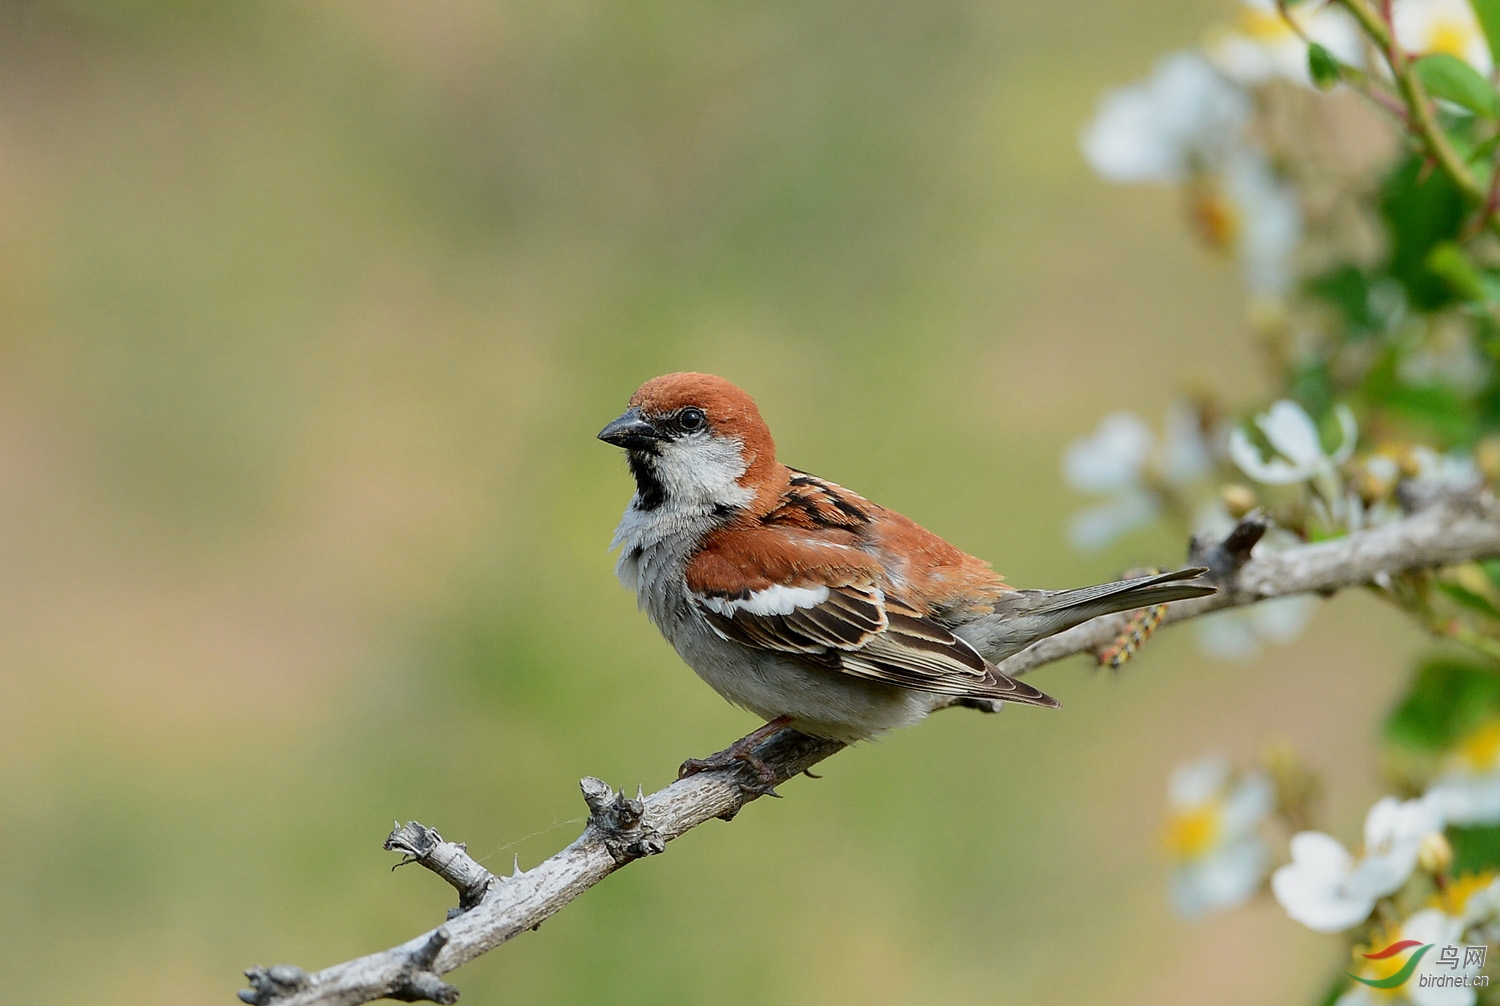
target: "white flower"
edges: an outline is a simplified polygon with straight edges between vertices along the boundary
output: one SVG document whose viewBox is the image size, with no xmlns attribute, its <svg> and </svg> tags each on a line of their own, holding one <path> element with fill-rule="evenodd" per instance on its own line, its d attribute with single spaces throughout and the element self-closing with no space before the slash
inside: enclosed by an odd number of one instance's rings
<svg viewBox="0 0 1500 1006">
<path fill-rule="evenodd" d="M 1447 756 L 1442 774 L 1428 787 L 1428 796 L 1437 801 L 1449 822 L 1461 826 L 1495 825 L 1500 822 L 1500 719 L 1494 719 L 1482 725 L 1462 739 Z"/>
<path fill-rule="evenodd" d="M 1316 426 L 1300 405 L 1289 400 L 1275 402 L 1268 413 L 1256 416 L 1255 422 L 1279 456 L 1265 461 L 1243 429 L 1238 427 L 1231 429 L 1228 448 L 1231 459 L 1250 477 L 1265 484 L 1288 484 L 1317 480 L 1329 474 L 1352 455 L 1357 437 L 1357 429 L 1352 412 L 1342 404 L 1334 409 L 1343 434 L 1340 446 L 1330 455 L 1324 451 Z"/>
<path fill-rule="evenodd" d="M 1241 262 L 1252 294 L 1280 298 L 1291 286 L 1290 258 L 1302 239 L 1302 212 L 1297 194 L 1272 169 L 1264 154 L 1248 137 L 1252 106 L 1245 90 L 1222 76 L 1200 53 L 1183 52 L 1162 59 L 1147 81 L 1109 91 L 1101 99 L 1095 117 L 1079 138 L 1085 156 L 1099 175 L 1114 182 L 1189 183 L 1190 210 L 1210 246 L 1232 252 Z"/>
<path fill-rule="evenodd" d="M 1356 948 L 1355 968 L 1351 973 L 1367 979 L 1381 980 L 1397 973 L 1409 960 L 1412 953 L 1421 953 L 1416 967 L 1408 979 L 1393 990 L 1377 989 L 1357 982 L 1335 1002 L 1335 1006 L 1397 1006 L 1402 1003 L 1418 1006 L 1473 1006 L 1477 995 L 1472 987 L 1457 987 L 1424 983 L 1423 978 L 1474 976 L 1480 972 L 1477 964 L 1465 963 L 1463 953 L 1465 922 L 1439 908 L 1425 908 L 1414 913 L 1396 927 L 1376 931 L 1369 946 Z M 1412 949 L 1381 960 L 1363 958 L 1364 952 L 1375 953 L 1403 940 L 1415 940 L 1430 947 L 1426 950 Z M 1440 961 L 1442 947 L 1454 947 L 1458 962 L 1457 966 Z"/>
<path fill-rule="evenodd" d="M 1081 492 L 1112 497 L 1106 501 L 1075 514 L 1070 523 L 1069 538 L 1076 549 L 1097 549 L 1124 533 L 1151 522 L 1161 511 L 1160 495 L 1147 484 L 1153 478 L 1170 487 L 1180 487 L 1207 474 L 1213 462 L 1201 431 L 1198 412 L 1186 403 L 1176 402 L 1168 410 L 1163 439 L 1159 442 L 1145 421 L 1132 413 L 1120 412 L 1105 417 L 1093 435 L 1073 441 L 1062 457 L 1062 473 L 1067 482 Z"/>
<path fill-rule="evenodd" d="M 1169 405 L 1164 422 L 1164 433 L 1157 457 L 1163 479 L 1172 486 L 1181 487 L 1206 477 L 1214 467 L 1213 451 L 1205 430 L 1204 416 L 1200 408 L 1180 399 Z"/>
<path fill-rule="evenodd" d="M 1145 422 L 1134 414 L 1121 412 L 1106 416 L 1092 436 L 1075 440 L 1065 451 L 1062 461 L 1063 477 L 1077 490 L 1088 493 L 1112 495 L 1110 500 L 1075 514 L 1070 522 L 1069 539 L 1076 549 L 1098 549 L 1119 535 L 1150 523 L 1160 511 L 1159 500 L 1142 482 L 1148 459 L 1155 445 L 1155 437 Z"/>
<path fill-rule="evenodd" d="M 1446 453 L 1440 453 L 1424 445 L 1414 445 L 1409 448 L 1409 458 L 1414 469 L 1409 476 L 1413 482 L 1456 490 L 1473 489 L 1481 485 L 1484 478 L 1471 452 L 1456 450 Z M 1367 473 L 1384 486 L 1393 486 L 1402 480 L 1402 467 L 1395 458 L 1379 452 L 1364 459 L 1362 464 Z M 1389 504 L 1383 517 L 1390 519 L 1400 516 L 1399 507 Z"/>
<path fill-rule="evenodd" d="M 1225 79 L 1197 52 L 1179 52 L 1160 59 L 1147 81 L 1110 90 L 1101 97 L 1094 120 L 1083 131 L 1079 139 L 1085 157 L 1100 176 L 1115 182 L 1181 182 L 1206 165 L 1222 164 L 1229 151 L 1240 144 L 1251 113 L 1250 101 L 1244 90 Z"/>
<path fill-rule="evenodd" d="M 1414 870 L 1422 837 L 1444 827 L 1437 803 L 1427 798 L 1402 802 L 1387 796 L 1372 806 L 1365 823 L 1365 854 L 1356 860 L 1337 840 L 1321 832 L 1303 831 L 1291 839 L 1292 862 L 1276 870 L 1272 878 L 1273 893 L 1291 917 L 1318 932 L 1336 932 L 1351 928 L 1367 919 L 1377 900 L 1401 888 Z"/>
<path fill-rule="evenodd" d="M 1351 532 L 1379 526 L 1400 518 L 1405 515 L 1392 490 L 1401 481 L 1401 468 L 1395 458 L 1377 453 L 1368 456 L 1362 460 L 1361 484 L 1351 486 L 1344 496 L 1345 526 Z M 1363 494 L 1368 491 L 1373 497 L 1367 502 Z"/>
<path fill-rule="evenodd" d="M 1412 448 L 1412 454 L 1417 468 L 1416 481 L 1457 489 L 1475 488 L 1482 482 L 1483 477 L 1476 464 L 1472 454 L 1460 451 L 1441 454 L 1426 446 L 1418 445 Z"/>
<path fill-rule="evenodd" d="M 1322 45 L 1343 63 L 1357 67 L 1363 64 L 1363 45 L 1360 30 L 1347 13 L 1331 4 L 1303 3 L 1288 8 L 1302 36 L 1284 19 L 1273 0 L 1242 0 L 1234 24 L 1211 35 L 1205 47 L 1209 58 L 1230 79 L 1249 85 L 1261 84 L 1273 78 L 1285 79 L 1307 86 L 1312 84 L 1308 69 L 1308 46 L 1302 35 Z"/>
<path fill-rule="evenodd" d="M 1216 659 L 1243 662 L 1253 658 L 1264 643 L 1283 645 L 1292 642 L 1300 636 L 1311 618 L 1317 602 L 1315 598 L 1303 595 L 1291 595 L 1269 599 L 1255 604 L 1217 613 L 1198 620 L 1196 634 L 1199 647 L 1205 654 Z"/>
<path fill-rule="evenodd" d="M 1492 69 L 1492 60 L 1487 41 L 1468 0 L 1395 0 L 1392 15 L 1396 38 L 1407 51 L 1420 55 L 1447 53 L 1466 61 L 1482 75 L 1488 77 Z"/>
<path fill-rule="evenodd" d="M 1414 939 L 1434 946 L 1424 956 L 1413 975 L 1403 986 L 1401 992 L 1415 1006 L 1473 1006 L 1478 996 L 1473 988 L 1424 985 L 1421 979 L 1441 976 L 1474 976 L 1481 970 L 1477 965 L 1464 965 L 1461 946 L 1465 925 L 1462 919 L 1451 916 L 1438 908 L 1428 908 L 1419 911 L 1407 918 L 1401 928 L 1401 938 Z M 1457 946 L 1459 967 L 1455 968 L 1448 964 L 1440 963 L 1440 947 Z"/>
<path fill-rule="evenodd" d="M 1265 298 L 1281 298 L 1293 284 L 1291 260 L 1303 237 L 1301 203 L 1294 189 L 1282 180 L 1258 151 L 1245 149 L 1232 156 L 1220 172 L 1202 177 L 1191 192 L 1193 216 L 1209 246 L 1232 253 L 1240 262 L 1246 285 L 1252 295 Z"/>
<path fill-rule="evenodd" d="M 1075 440 L 1066 450 L 1063 457 L 1063 475 L 1074 488 L 1085 492 L 1100 493 L 1124 490 L 1137 482 L 1154 445 L 1155 438 L 1148 425 L 1139 417 L 1129 412 L 1116 412 L 1105 417 L 1091 437 Z"/>
<path fill-rule="evenodd" d="M 1445 384 L 1465 394 L 1475 394 L 1488 384 L 1494 368 L 1489 356 L 1475 345 L 1469 330 L 1461 325 L 1439 323 L 1431 325 L 1421 345 L 1398 359 L 1396 371 L 1398 377 L 1404 384 L 1417 385 Z"/>
<path fill-rule="evenodd" d="M 1352 455 L 1357 439 L 1357 430 L 1353 413 L 1343 404 L 1336 406 L 1335 413 L 1341 429 L 1341 443 L 1331 455 L 1323 450 L 1317 428 L 1302 407 L 1289 400 L 1275 402 L 1268 413 L 1256 417 L 1255 422 L 1275 452 L 1272 458 L 1265 460 L 1242 427 L 1231 429 L 1228 444 L 1229 457 L 1250 477 L 1265 484 L 1310 483 L 1316 494 L 1314 501 L 1315 510 L 1328 527 L 1344 527 L 1349 521 L 1351 507 L 1337 470 Z"/>
<path fill-rule="evenodd" d="M 1227 763 L 1221 756 L 1211 755 L 1176 769 L 1169 784 L 1169 814 L 1166 841 L 1173 860 L 1170 888 L 1173 905 L 1184 917 L 1240 905 L 1256 893 L 1266 875 L 1270 853 L 1257 830 L 1274 805 L 1274 788 L 1265 774 L 1254 771 L 1233 779 Z"/>
<path fill-rule="evenodd" d="M 1465 930 L 1487 927 L 1500 918 L 1500 878 L 1493 869 L 1476 874 L 1468 874 L 1449 881 L 1440 898 L 1440 904 L 1448 914 L 1459 919 Z"/>
</svg>

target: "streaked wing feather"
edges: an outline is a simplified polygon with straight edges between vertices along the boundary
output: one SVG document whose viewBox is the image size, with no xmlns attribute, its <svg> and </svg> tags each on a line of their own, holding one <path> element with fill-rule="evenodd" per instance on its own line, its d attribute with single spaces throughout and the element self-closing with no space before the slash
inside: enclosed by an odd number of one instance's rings
<svg viewBox="0 0 1500 1006">
<path fill-rule="evenodd" d="M 878 623 L 871 625 L 868 621 L 856 622 L 852 621 L 845 615 L 819 606 L 797 613 L 803 618 L 815 624 L 828 638 L 838 641 L 832 644 L 839 649 L 858 647 L 868 638 L 870 633 L 878 630 Z"/>
<path fill-rule="evenodd" d="M 798 659 L 872 681 L 945 695 L 977 695 L 1033 704 L 1056 705 L 1046 694 L 1000 673 L 968 643 L 898 599 L 887 597 L 875 587 L 832 586 L 822 603 L 796 608 L 783 614 L 758 614 L 739 606 L 726 615 L 699 602 L 699 609 L 723 637 L 754 648 L 783 652 Z"/>
<path fill-rule="evenodd" d="M 924 653 L 942 657 L 945 665 L 957 662 L 969 673 L 983 677 L 986 671 L 986 663 L 983 658 L 971 645 L 957 637 L 941 626 L 928 620 L 894 612 L 888 612 L 889 623 L 887 636 L 901 645 L 903 649 L 916 653 Z"/>
</svg>

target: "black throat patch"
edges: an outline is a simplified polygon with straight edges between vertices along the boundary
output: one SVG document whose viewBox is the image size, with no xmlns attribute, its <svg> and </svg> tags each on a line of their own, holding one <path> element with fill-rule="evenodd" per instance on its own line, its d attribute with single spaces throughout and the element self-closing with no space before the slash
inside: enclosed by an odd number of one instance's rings
<svg viewBox="0 0 1500 1006">
<path fill-rule="evenodd" d="M 637 494 L 636 509 L 643 511 L 651 511 L 660 507 L 666 500 L 666 489 L 656 476 L 647 455 L 636 451 L 629 451 L 627 455 L 629 467 L 637 485 Z"/>
</svg>

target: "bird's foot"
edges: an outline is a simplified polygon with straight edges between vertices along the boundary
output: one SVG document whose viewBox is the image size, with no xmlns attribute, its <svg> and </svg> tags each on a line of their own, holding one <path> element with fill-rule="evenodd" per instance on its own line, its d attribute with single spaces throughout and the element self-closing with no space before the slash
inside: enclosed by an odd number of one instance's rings
<svg viewBox="0 0 1500 1006">
<path fill-rule="evenodd" d="M 689 759 L 683 762 L 677 776 L 680 780 L 705 771 L 728 769 L 738 769 L 736 781 L 746 796 L 780 796 L 773 790 L 777 780 L 775 770 L 755 754 L 754 748 L 789 722 L 789 717 L 782 717 L 768 723 L 730 746 L 703 759 Z"/>
<path fill-rule="evenodd" d="M 689 759 L 683 762 L 679 770 L 678 778 L 682 779 L 707 771 L 729 769 L 738 770 L 736 780 L 740 788 L 746 795 L 779 797 L 774 788 L 777 780 L 775 771 L 750 750 L 736 750 L 729 748 L 703 759 Z"/>
</svg>

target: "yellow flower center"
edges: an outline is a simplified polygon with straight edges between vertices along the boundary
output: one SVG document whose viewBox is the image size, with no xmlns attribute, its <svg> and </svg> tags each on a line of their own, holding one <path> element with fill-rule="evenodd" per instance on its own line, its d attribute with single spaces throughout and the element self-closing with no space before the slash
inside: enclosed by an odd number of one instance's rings
<svg viewBox="0 0 1500 1006">
<path fill-rule="evenodd" d="M 1351 952 L 1354 965 L 1349 971 L 1368 979 L 1379 980 L 1393 975 L 1405 965 L 1410 951 L 1402 952 L 1381 960 L 1368 960 L 1362 955 L 1377 952 L 1405 939 L 1399 925 L 1394 925 L 1389 928 L 1378 927 L 1371 932 L 1368 945 L 1356 945 Z M 1355 985 L 1367 996 L 1375 996 L 1382 1000 L 1393 999 L 1401 992 L 1398 988 L 1389 990 Z"/>
<path fill-rule="evenodd" d="M 1260 9 L 1242 5 L 1238 10 L 1235 20 L 1235 28 L 1243 35 L 1262 43 L 1279 41 L 1292 34 L 1292 29 L 1277 11 Z"/>
<path fill-rule="evenodd" d="M 1174 858 L 1188 860 L 1199 858 L 1214 847 L 1221 829 L 1221 807 L 1218 800 L 1212 800 L 1197 807 L 1172 813 L 1168 819 L 1164 842 Z"/>
<path fill-rule="evenodd" d="M 1205 183 L 1199 186 L 1189 196 L 1189 215 L 1200 235 L 1209 246 L 1220 251 L 1227 251 L 1235 246 L 1242 224 L 1239 208 L 1226 198 L 1214 185 Z"/>
<path fill-rule="evenodd" d="M 1461 917 L 1469 899 L 1476 893 L 1486 889 L 1493 883 L 1497 876 L 1497 871 L 1492 868 L 1475 873 L 1467 873 L 1449 882 L 1444 890 L 1430 898 L 1430 905 L 1439 909 L 1451 917 Z"/>
<path fill-rule="evenodd" d="M 1456 747 L 1454 753 L 1461 764 L 1475 772 L 1487 772 L 1495 769 L 1500 762 L 1500 718 L 1488 722 L 1462 739 Z"/>
<path fill-rule="evenodd" d="M 1461 20 L 1453 19 L 1437 19 L 1429 27 L 1429 39 L 1426 49 L 1427 53 L 1444 53 L 1463 58 L 1473 37 L 1472 26 Z"/>
</svg>

